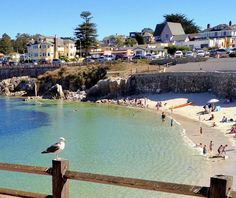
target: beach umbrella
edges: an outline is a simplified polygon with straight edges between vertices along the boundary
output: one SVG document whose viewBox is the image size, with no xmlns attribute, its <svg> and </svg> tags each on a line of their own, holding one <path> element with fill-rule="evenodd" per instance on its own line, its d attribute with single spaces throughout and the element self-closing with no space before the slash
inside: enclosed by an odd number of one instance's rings
<svg viewBox="0 0 236 198">
<path fill-rule="evenodd" d="M 211 99 L 206 103 L 216 103 L 220 101 L 217 99 Z"/>
</svg>

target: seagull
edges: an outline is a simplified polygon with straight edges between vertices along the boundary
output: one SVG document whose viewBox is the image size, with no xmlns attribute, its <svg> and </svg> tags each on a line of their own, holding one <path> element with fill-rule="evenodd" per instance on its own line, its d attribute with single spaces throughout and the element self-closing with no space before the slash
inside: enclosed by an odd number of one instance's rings
<svg viewBox="0 0 236 198">
<path fill-rule="evenodd" d="M 56 143 L 52 145 L 45 150 L 41 152 L 42 154 L 49 153 L 55 153 L 56 155 L 56 159 L 59 159 L 58 155 L 63 149 L 64 151 L 65 145 L 65 138 L 61 137 L 60 136 L 59 142 Z"/>
</svg>

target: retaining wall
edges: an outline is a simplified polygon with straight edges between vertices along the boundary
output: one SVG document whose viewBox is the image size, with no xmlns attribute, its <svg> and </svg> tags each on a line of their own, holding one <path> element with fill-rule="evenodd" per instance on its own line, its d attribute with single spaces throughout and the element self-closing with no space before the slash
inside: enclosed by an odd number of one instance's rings
<svg viewBox="0 0 236 198">
<path fill-rule="evenodd" d="M 181 72 L 173 73 L 169 73 L 147 74 L 138 74 L 132 75 L 128 81 L 128 88 L 130 93 L 157 93 L 166 92 L 187 93 L 194 93 L 207 92 L 211 92 L 223 98 L 227 97 L 236 98 L 236 73 L 224 72 Z"/>
<path fill-rule="evenodd" d="M 56 69 L 59 67 L 45 66 L 40 66 L 28 67 L 24 67 L 18 66 L 20 67 L 0 67 L 0 80 L 6 79 L 14 77 L 24 76 L 37 77 L 37 76 L 42 74 L 46 72 L 47 71 L 51 71 Z"/>
</svg>

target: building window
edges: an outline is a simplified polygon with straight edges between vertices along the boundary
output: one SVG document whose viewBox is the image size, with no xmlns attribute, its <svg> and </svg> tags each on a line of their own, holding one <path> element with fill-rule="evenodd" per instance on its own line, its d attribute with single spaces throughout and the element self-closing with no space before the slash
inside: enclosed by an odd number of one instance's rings
<svg viewBox="0 0 236 198">
<path fill-rule="evenodd" d="M 217 31 L 216 33 L 215 31 L 215 37 L 219 36 L 218 35 Z"/>
<path fill-rule="evenodd" d="M 50 56 L 50 53 L 48 53 L 48 56 Z"/>
<path fill-rule="evenodd" d="M 225 36 L 228 34 L 225 32 L 222 34 Z"/>
<path fill-rule="evenodd" d="M 169 38 L 169 34 L 166 34 L 165 37 L 167 40 Z"/>
</svg>

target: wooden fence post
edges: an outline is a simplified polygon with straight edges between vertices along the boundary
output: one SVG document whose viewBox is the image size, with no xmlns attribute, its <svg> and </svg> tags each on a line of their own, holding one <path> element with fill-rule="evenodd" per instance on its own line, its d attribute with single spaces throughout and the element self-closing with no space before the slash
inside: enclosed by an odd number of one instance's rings
<svg viewBox="0 0 236 198">
<path fill-rule="evenodd" d="M 60 159 L 54 159 L 52 162 L 52 188 L 53 198 L 69 198 L 69 180 L 67 180 L 64 176 L 69 167 L 69 162 L 68 160 Z"/>
<path fill-rule="evenodd" d="M 213 177 L 211 177 L 210 184 L 210 188 L 208 198 L 227 198 L 232 190 L 233 178 L 232 176 L 221 175 L 217 175 Z"/>
</svg>

